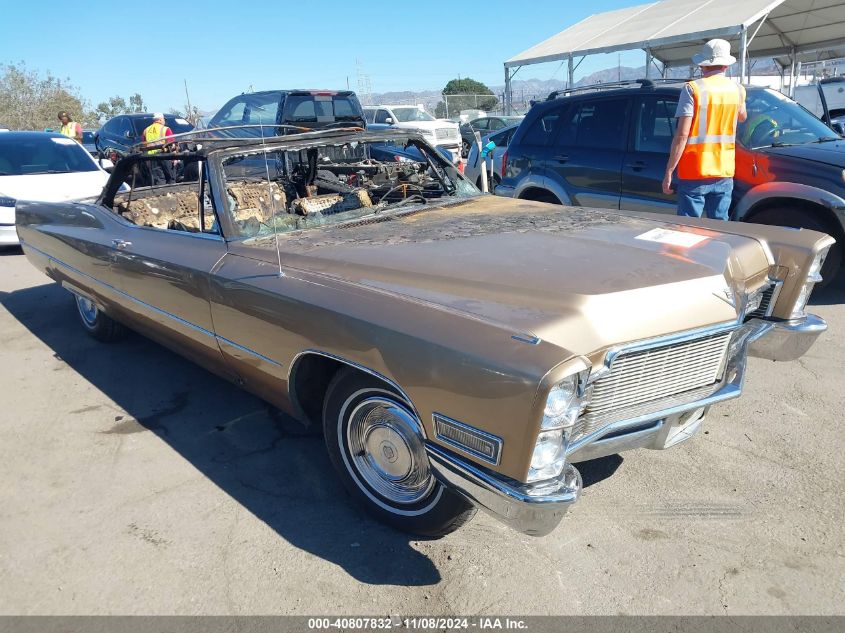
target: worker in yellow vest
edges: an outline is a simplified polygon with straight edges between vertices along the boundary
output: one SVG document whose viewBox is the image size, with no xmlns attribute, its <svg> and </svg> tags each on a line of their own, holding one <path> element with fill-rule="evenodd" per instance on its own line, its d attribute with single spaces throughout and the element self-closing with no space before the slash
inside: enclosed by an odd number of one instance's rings
<svg viewBox="0 0 845 633">
<path fill-rule="evenodd" d="M 60 111 L 58 114 L 58 120 L 61 122 L 60 133 L 65 136 L 75 140 L 81 144 L 83 140 L 83 134 L 81 125 L 79 123 L 72 121 L 67 111 Z"/>
<path fill-rule="evenodd" d="M 173 138 L 173 133 L 165 123 L 164 115 L 157 111 L 153 116 L 153 122 L 145 128 L 142 134 L 142 142 L 155 144 L 156 149 L 148 149 L 147 154 L 159 154 L 162 150 L 157 147 L 166 148 L 166 141 Z M 151 184 L 169 183 L 173 181 L 171 165 L 169 160 L 161 160 L 149 162 Z"/>
<path fill-rule="evenodd" d="M 672 179 L 677 167 L 678 215 L 700 217 L 704 214 L 709 218 L 727 220 L 732 196 L 735 167 L 735 147 L 737 123 L 746 121 L 745 89 L 725 75 L 727 68 L 736 62 L 730 51 L 730 43 L 722 39 L 712 39 L 691 60 L 700 67 L 703 77 L 687 83 L 682 91 L 675 115 L 677 124 L 662 185 L 665 195 L 673 194 Z"/>
</svg>

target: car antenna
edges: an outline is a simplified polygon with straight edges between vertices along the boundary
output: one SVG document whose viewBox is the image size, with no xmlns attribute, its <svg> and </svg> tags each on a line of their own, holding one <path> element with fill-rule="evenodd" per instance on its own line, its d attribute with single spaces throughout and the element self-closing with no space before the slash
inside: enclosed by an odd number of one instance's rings
<svg viewBox="0 0 845 633">
<path fill-rule="evenodd" d="M 282 268 L 279 242 L 278 237 L 276 216 L 275 199 L 272 192 L 271 182 L 269 172 L 266 144 L 264 134 L 264 127 L 259 114 L 259 125 L 261 133 L 262 144 L 265 166 L 265 171 L 267 179 L 268 195 L 271 202 L 274 240 L 276 249 L 278 265 L 278 275 L 281 279 L 284 275 Z"/>
</svg>

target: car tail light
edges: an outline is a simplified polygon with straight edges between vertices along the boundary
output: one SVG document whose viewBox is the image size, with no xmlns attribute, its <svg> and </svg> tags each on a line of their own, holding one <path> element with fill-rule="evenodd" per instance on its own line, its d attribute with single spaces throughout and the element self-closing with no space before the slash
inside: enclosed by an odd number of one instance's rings
<svg viewBox="0 0 845 633">
<path fill-rule="evenodd" d="M 503 178 L 506 177 L 507 172 L 508 156 L 508 152 L 506 149 L 502 156 L 502 158 L 501 173 Z"/>
</svg>

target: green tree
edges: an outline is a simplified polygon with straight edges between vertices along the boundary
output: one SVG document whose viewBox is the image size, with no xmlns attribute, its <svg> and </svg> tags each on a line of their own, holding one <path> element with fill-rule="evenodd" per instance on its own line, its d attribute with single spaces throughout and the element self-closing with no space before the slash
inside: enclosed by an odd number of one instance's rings
<svg viewBox="0 0 845 633">
<path fill-rule="evenodd" d="M 121 114 L 145 112 L 146 108 L 142 97 L 139 93 L 135 93 L 129 97 L 128 103 L 124 98 L 117 95 L 108 99 L 108 101 L 99 103 L 94 111 L 100 121 L 104 121 Z"/>
<path fill-rule="evenodd" d="M 444 98 L 443 102 L 438 103 L 435 109 L 435 115 L 439 117 L 450 117 L 457 116 L 461 110 L 472 109 L 479 109 L 487 111 L 494 109 L 498 103 L 498 99 L 489 87 L 482 83 L 470 78 L 449 80 L 442 92 Z"/>
<path fill-rule="evenodd" d="M 85 103 L 78 90 L 68 79 L 60 79 L 48 72 L 43 77 L 38 71 L 28 69 L 24 63 L 0 65 L 0 124 L 12 129 L 31 130 L 55 129 L 58 125 L 57 115 L 60 110 L 67 110 L 74 119 L 84 126 L 92 122 L 91 112 L 86 111 Z"/>
</svg>

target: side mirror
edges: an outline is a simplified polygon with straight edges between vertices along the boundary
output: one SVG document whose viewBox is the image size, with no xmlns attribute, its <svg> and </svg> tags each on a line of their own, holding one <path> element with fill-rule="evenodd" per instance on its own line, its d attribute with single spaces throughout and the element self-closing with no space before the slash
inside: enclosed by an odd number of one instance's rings
<svg viewBox="0 0 845 633">
<path fill-rule="evenodd" d="M 845 136 L 845 123 L 839 122 L 835 122 L 830 125 L 834 131 L 841 136 Z"/>
<path fill-rule="evenodd" d="M 390 125 L 394 123 L 393 119 L 391 117 L 387 117 L 385 120 L 385 123 Z"/>
<path fill-rule="evenodd" d="M 124 133 L 124 137 L 127 138 L 132 138 L 132 133 L 131 131 L 127 131 L 125 132 Z"/>
</svg>

